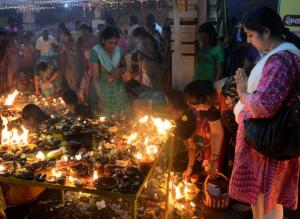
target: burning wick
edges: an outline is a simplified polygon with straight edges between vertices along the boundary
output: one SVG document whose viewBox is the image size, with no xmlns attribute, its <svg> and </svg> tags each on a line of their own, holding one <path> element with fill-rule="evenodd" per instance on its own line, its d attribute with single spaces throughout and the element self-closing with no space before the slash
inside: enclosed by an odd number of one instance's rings
<svg viewBox="0 0 300 219">
<path fill-rule="evenodd" d="M 98 174 L 96 170 L 95 169 L 93 176 L 93 177 L 94 182 L 97 178 L 98 180 Z"/>
<path fill-rule="evenodd" d="M 197 207 L 196 206 L 193 202 L 190 202 L 190 206 L 193 208 Z"/>
<path fill-rule="evenodd" d="M 36 156 L 37 159 L 41 161 L 44 161 L 45 160 L 45 156 L 43 152 L 39 151 Z"/>
<path fill-rule="evenodd" d="M 6 168 L 2 165 L 0 165 L 0 173 L 2 173 L 5 169 Z"/>
<path fill-rule="evenodd" d="M 142 159 L 142 155 L 139 151 L 136 155 L 136 158 L 140 161 Z"/>
<path fill-rule="evenodd" d="M 67 155 L 63 155 L 62 158 L 66 163 L 68 160 L 68 156 Z"/>
<path fill-rule="evenodd" d="M 138 134 L 134 133 L 132 134 L 131 134 L 127 140 L 127 144 L 129 144 L 133 142 L 137 137 L 137 135 Z"/>
<path fill-rule="evenodd" d="M 16 89 L 13 93 L 8 95 L 5 101 L 4 105 L 9 106 L 13 105 L 14 101 L 16 97 L 19 93 Z"/>
<path fill-rule="evenodd" d="M 149 117 L 150 116 L 146 115 L 138 121 L 141 123 L 146 123 L 148 121 Z"/>
<path fill-rule="evenodd" d="M 106 118 L 107 117 L 101 117 L 99 118 L 100 122 L 105 122 Z"/>
<path fill-rule="evenodd" d="M 54 115 L 51 115 L 52 120 L 54 117 Z"/>
<path fill-rule="evenodd" d="M 61 172 L 56 172 L 55 169 L 52 169 L 52 175 L 57 178 L 59 178 L 63 175 L 62 174 Z"/>
<path fill-rule="evenodd" d="M 75 155 L 75 159 L 78 161 L 81 160 L 82 156 L 81 158 L 81 154 L 77 154 L 79 155 Z"/>
</svg>

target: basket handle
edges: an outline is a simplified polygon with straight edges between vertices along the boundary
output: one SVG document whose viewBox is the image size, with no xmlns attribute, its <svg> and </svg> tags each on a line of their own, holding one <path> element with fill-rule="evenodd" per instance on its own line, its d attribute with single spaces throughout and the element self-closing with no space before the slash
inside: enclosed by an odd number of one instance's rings
<svg viewBox="0 0 300 219">
<path fill-rule="evenodd" d="M 212 177 L 209 175 L 208 174 L 204 182 L 204 191 L 207 192 L 207 188 L 208 180 Z M 218 175 L 222 177 L 227 181 L 229 181 L 227 177 L 223 174 L 219 172 L 217 172 L 217 176 Z"/>
</svg>

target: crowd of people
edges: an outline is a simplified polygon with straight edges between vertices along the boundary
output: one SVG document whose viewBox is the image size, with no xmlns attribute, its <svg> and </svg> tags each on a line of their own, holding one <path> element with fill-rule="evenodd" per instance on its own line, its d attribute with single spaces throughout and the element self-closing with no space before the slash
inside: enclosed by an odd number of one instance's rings
<svg viewBox="0 0 300 219">
<path fill-rule="evenodd" d="M 152 15 L 146 15 L 145 26 L 140 26 L 136 16 L 129 16 L 130 30 L 123 32 L 112 17 L 107 18 L 105 25 L 99 25 L 96 35 L 91 27 L 79 21 L 75 23 L 75 30 L 70 32 L 63 23 L 59 24 L 56 37 L 50 35 L 47 29 L 43 30 L 41 36 L 35 40 L 31 32 L 18 39 L 13 23 L 0 33 L 0 92 L 3 93 L 19 86 L 19 79 L 25 76 L 27 81 L 33 81 L 32 85 L 36 94 L 48 97 L 62 94 L 70 112 L 80 115 L 124 115 L 129 111 L 144 114 L 148 111 L 164 112 L 176 122 L 175 134 L 187 148 L 187 165 L 182 177 L 186 179 L 203 167 L 209 175 L 215 176 L 219 170 L 226 173 L 230 178 L 229 194 L 231 198 L 251 205 L 254 219 L 268 218 L 283 219 L 283 207 L 297 209 L 298 200 L 299 158 L 282 161 L 274 160 L 255 151 L 244 139 L 244 121 L 248 119 L 268 118 L 274 115 L 288 101 L 293 87 L 299 86 L 300 68 L 300 41 L 298 37 L 285 28 L 279 15 L 274 11 L 266 7 L 259 7 L 256 11 L 249 13 L 242 23 L 233 25 L 226 44 L 218 36 L 212 23 L 200 24 L 197 34 L 198 49 L 196 58 L 194 80 L 186 86 L 183 92 L 171 90 L 171 29 L 168 23 L 162 29 Z"/>
</svg>

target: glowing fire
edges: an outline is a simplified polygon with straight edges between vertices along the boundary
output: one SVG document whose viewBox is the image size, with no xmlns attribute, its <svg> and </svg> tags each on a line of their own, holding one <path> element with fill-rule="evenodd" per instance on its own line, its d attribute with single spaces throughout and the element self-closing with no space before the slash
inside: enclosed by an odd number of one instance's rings
<svg viewBox="0 0 300 219">
<path fill-rule="evenodd" d="M 28 141 L 27 140 L 29 131 L 21 125 L 22 133 L 21 135 L 19 134 L 17 129 L 13 129 L 12 131 L 8 130 L 8 121 L 5 117 L 1 117 L 2 119 L 4 128 L 2 129 L 2 133 L 1 144 L 4 145 L 27 145 L 28 143 Z"/>
<path fill-rule="evenodd" d="M 153 122 L 156 127 L 158 133 L 161 134 L 167 134 L 168 129 L 169 130 L 173 127 L 172 123 L 168 120 L 163 120 L 160 118 L 152 118 L 154 117 L 151 118 Z"/>
<path fill-rule="evenodd" d="M 150 145 L 146 147 L 146 153 L 149 155 L 157 154 L 158 150 L 158 148 L 157 147 L 153 145 Z"/>
<path fill-rule="evenodd" d="M 134 133 L 132 134 L 131 134 L 127 140 L 127 144 L 129 144 L 133 142 L 137 137 L 137 135 L 138 134 Z"/>
<path fill-rule="evenodd" d="M 76 180 L 74 177 L 70 176 L 69 176 L 69 180 L 71 183 L 75 183 L 75 179 Z"/>
<path fill-rule="evenodd" d="M 6 168 L 2 165 L 0 165 L 0 172 L 3 172 L 5 169 Z"/>
<path fill-rule="evenodd" d="M 96 180 L 98 178 L 98 174 L 96 170 L 95 169 L 93 176 L 93 180 Z"/>
<path fill-rule="evenodd" d="M 13 93 L 8 95 L 4 103 L 4 105 L 9 106 L 13 105 L 14 101 L 16 97 L 19 93 L 16 89 Z"/>
<path fill-rule="evenodd" d="M 107 117 L 101 117 L 99 118 L 100 122 L 105 122 L 106 118 Z"/>
<path fill-rule="evenodd" d="M 41 161 L 44 161 L 45 160 L 45 156 L 43 152 L 41 151 L 39 151 L 36 156 L 36 160 L 37 159 Z"/>
<path fill-rule="evenodd" d="M 150 116 L 146 115 L 138 121 L 141 123 L 146 123 L 148 121 L 149 117 Z"/>
<path fill-rule="evenodd" d="M 52 175 L 57 178 L 60 178 L 62 175 L 62 173 L 58 171 L 58 172 L 54 169 L 52 169 Z"/>
<path fill-rule="evenodd" d="M 194 208 L 196 207 L 195 203 L 191 202 L 190 203 L 191 207 Z"/>
<path fill-rule="evenodd" d="M 184 197 L 181 191 L 181 190 L 180 186 L 181 188 L 180 184 L 179 186 L 174 186 L 175 190 L 176 198 L 176 200 L 182 199 Z"/>
<path fill-rule="evenodd" d="M 136 155 L 136 158 L 139 160 L 143 159 L 142 158 L 142 153 L 138 152 Z"/>
<path fill-rule="evenodd" d="M 82 157 L 81 154 L 77 154 L 79 155 L 75 155 L 75 159 L 79 161 L 79 159 L 80 161 Z"/>
</svg>

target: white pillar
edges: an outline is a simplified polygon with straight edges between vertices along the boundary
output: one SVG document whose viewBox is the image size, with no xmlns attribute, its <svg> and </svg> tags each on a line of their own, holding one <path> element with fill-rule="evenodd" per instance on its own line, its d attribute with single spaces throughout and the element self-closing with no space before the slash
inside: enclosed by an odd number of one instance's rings
<svg viewBox="0 0 300 219">
<path fill-rule="evenodd" d="M 179 12 L 176 6 L 176 0 L 173 0 L 173 16 L 174 20 L 173 35 L 173 39 L 174 41 L 172 51 L 173 49 L 172 64 L 172 84 L 174 89 L 179 90 L 183 90 L 184 87 L 193 80 L 194 69 L 195 63 L 195 40 L 197 20 L 197 12 L 195 9 L 195 4 L 197 4 L 197 0 L 189 0 L 188 10 L 184 12 Z"/>
</svg>

